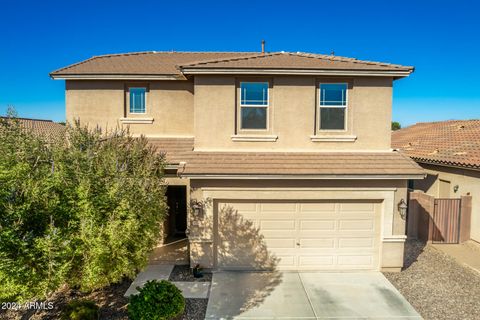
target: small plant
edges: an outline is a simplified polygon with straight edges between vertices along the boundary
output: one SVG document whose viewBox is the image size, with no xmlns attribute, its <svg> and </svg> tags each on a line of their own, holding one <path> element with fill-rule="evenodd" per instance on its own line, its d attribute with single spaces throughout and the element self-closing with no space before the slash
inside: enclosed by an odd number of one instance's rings
<svg viewBox="0 0 480 320">
<path fill-rule="evenodd" d="M 184 313 L 185 305 L 185 300 L 180 290 L 174 285 L 168 281 L 164 280 L 159 281 L 151 280 L 146 283 L 143 288 L 139 288 L 139 294 L 131 296 L 129 305 L 128 306 L 128 315 L 131 320 L 167 320 L 174 319 Z"/>
<path fill-rule="evenodd" d="M 94 302 L 86 300 L 74 300 L 69 302 L 65 308 L 62 314 L 62 320 L 99 320 L 99 311 L 98 313 L 99 308 Z"/>
<path fill-rule="evenodd" d="M 194 278 L 202 278 L 203 276 L 202 269 L 198 263 L 193 269 L 193 274 Z"/>
</svg>

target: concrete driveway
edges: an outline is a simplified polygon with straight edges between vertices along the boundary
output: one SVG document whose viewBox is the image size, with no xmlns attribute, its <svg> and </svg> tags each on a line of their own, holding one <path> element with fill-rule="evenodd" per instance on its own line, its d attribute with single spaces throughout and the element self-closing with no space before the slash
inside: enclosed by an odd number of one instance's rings
<svg viewBox="0 0 480 320">
<path fill-rule="evenodd" d="M 359 273 L 273 272 L 214 272 L 206 315 L 206 319 L 422 319 L 416 311 L 380 272 Z"/>
</svg>

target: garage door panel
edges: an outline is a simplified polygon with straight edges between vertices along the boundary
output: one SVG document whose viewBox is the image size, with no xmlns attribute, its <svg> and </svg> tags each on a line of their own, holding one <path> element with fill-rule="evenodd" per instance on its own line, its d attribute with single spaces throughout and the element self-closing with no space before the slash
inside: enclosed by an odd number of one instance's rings
<svg viewBox="0 0 480 320">
<path fill-rule="evenodd" d="M 266 231 L 262 231 L 262 235 L 264 238 L 264 240 L 273 239 L 291 238 L 295 239 L 296 237 L 296 231 L 294 230 L 264 230 Z"/>
<path fill-rule="evenodd" d="M 321 249 L 331 248 L 331 249 L 335 248 L 335 239 L 331 238 L 316 238 L 311 239 L 301 239 L 299 243 L 300 243 L 300 247 L 301 249 L 314 248 L 323 248 Z"/>
<path fill-rule="evenodd" d="M 293 215 L 296 211 L 296 203 L 280 202 L 276 203 L 260 203 L 260 209 L 262 214 L 269 213 L 269 212 L 278 213 L 291 213 L 293 218 Z"/>
<path fill-rule="evenodd" d="M 278 263 L 277 266 L 280 267 L 284 267 L 284 269 L 294 270 L 296 267 L 296 255 L 292 254 L 293 255 L 282 255 L 275 257 L 278 259 Z"/>
<path fill-rule="evenodd" d="M 334 265 L 335 260 L 335 256 L 331 255 L 300 255 L 299 258 L 299 265 L 305 266 L 308 267 L 315 267 L 322 268 L 327 267 L 332 268 Z"/>
<path fill-rule="evenodd" d="M 347 212 L 351 211 L 355 212 L 372 213 L 375 211 L 375 205 L 374 203 L 350 202 L 339 203 L 339 210 L 342 214 L 342 212 Z"/>
<path fill-rule="evenodd" d="M 299 226 L 300 230 L 307 230 L 326 231 L 334 231 L 336 227 L 336 221 L 332 219 L 330 220 L 324 219 L 326 220 L 300 220 L 299 222 Z"/>
<path fill-rule="evenodd" d="M 259 225 L 262 230 L 295 230 L 295 220 L 260 220 L 260 221 Z"/>
<path fill-rule="evenodd" d="M 339 223 L 339 228 L 338 226 L 339 231 L 374 231 L 375 225 L 374 220 L 372 219 L 361 220 L 359 219 L 354 219 L 350 220 L 340 220 Z"/>
<path fill-rule="evenodd" d="M 341 249 L 347 249 L 351 248 L 360 249 L 373 249 L 375 244 L 375 239 L 373 238 L 341 238 L 339 239 L 338 240 L 338 248 Z"/>
<path fill-rule="evenodd" d="M 229 221 L 222 221 L 222 213 L 220 209 L 218 227 L 230 226 L 225 232 L 218 232 L 227 236 L 229 243 L 219 242 L 217 258 L 217 263 L 220 268 L 225 267 L 234 268 L 237 264 L 239 269 L 262 269 L 274 267 L 281 270 L 378 270 L 379 265 L 380 227 L 380 216 L 378 203 L 359 201 L 325 201 L 317 202 L 309 201 L 303 202 L 269 201 L 251 202 L 233 202 L 219 205 L 234 209 L 245 221 L 251 221 L 251 225 L 246 228 L 232 228 Z M 244 234 L 226 234 L 233 231 L 238 230 Z M 241 244 L 246 241 L 250 247 Z M 232 219 L 227 215 L 224 220 Z M 242 223 L 241 219 L 236 223 Z"/>
<path fill-rule="evenodd" d="M 335 203 L 322 202 L 318 203 L 311 203 L 307 202 L 305 203 L 300 203 L 300 212 L 304 213 L 308 213 L 313 212 L 320 213 L 318 212 L 326 213 L 330 212 L 331 213 L 335 213 L 336 205 Z"/>
<path fill-rule="evenodd" d="M 370 255 L 339 255 L 337 258 L 337 262 L 339 266 L 358 267 L 371 267 L 373 263 L 373 257 Z"/>
<path fill-rule="evenodd" d="M 292 248 L 292 249 L 296 248 L 296 242 L 295 238 L 285 239 L 272 239 L 270 238 L 265 240 L 266 243 L 268 248 L 272 249 L 277 248 Z"/>
</svg>

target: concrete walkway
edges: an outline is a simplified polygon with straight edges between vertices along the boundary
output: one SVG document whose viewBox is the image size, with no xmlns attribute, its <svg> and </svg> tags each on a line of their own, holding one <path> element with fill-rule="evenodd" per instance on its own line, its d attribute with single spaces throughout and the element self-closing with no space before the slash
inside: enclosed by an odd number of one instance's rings
<svg viewBox="0 0 480 320">
<path fill-rule="evenodd" d="M 480 244 L 473 241 L 469 241 L 462 244 L 433 244 L 434 247 L 439 250 L 455 259 L 457 262 L 470 268 L 475 271 L 480 273 Z"/>
<path fill-rule="evenodd" d="M 157 264 L 155 265 L 149 265 L 141 272 L 137 276 L 123 296 L 127 297 L 138 293 L 137 287 L 142 287 L 147 281 L 152 280 L 168 280 L 173 269 L 174 265 Z M 210 287 L 210 282 L 194 282 L 180 281 L 178 282 L 171 282 L 175 285 L 182 291 L 182 295 L 186 298 L 208 298 Z"/>
<path fill-rule="evenodd" d="M 220 272 L 213 275 L 212 285 L 205 319 L 374 319 L 423 319 L 385 277 L 380 272 L 366 273 L 323 273 L 307 272 L 303 273 L 289 272 L 282 273 L 278 272 Z"/>
</svg>

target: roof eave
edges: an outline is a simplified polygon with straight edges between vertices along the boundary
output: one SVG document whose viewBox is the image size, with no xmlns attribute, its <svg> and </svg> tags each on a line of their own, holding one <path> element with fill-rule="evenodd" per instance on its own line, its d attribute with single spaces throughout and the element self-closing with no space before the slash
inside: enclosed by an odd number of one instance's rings
<svg viewBox="0 0 480 320">
<path fill-rule="evenodd" d="M 418 163 L 433 165 L 461 169 L 476 171 L 480 171 L 480 166 L 475 165 L 471 164 L 471 165 L 467 164 L 448 162 L 450 161 L 435 160 L 425 159 L 427 158 L 415 157 L 411 156 L 412 160 L 413 160 Z"/>
<path fill-rule="evenodd" d="M 169 74 L 162 75 L 142 74 L 63 74 L 51 73 L 50 77 L 55 80 L 186 80 L 186 77 L 182 74 L 175 75 Z"/>
<path fill-rule="evenodd" d="M 226 179 L 255 180 L 264 179 L 268 180 L 277 179 L 314 180 L 380 180 L 418 180 L 426 178 L 426 173 L 388 174 L 289 174 L 246 174 L 205 174 L 181 173 L 179 176 L 192 179 L 217 179 L 222 180 Z"/>
<path fill-rule="evenodd" d="M 247 68 L 210 68 L 186 67 L 182 69 L 183 74 L 190 75 L 206 75 L 229 74 L 244 74 L 248 75 L 257 74 L 280 75 L 316 75 L 339 76 L 375 76 L 392 77 L 397 79 L 409 76 L 413 71 L 413 69 L 405 70 L 342 70 L 308 69 L 283 69 L 279 68 L 275 69 Z"/>
</svg>

